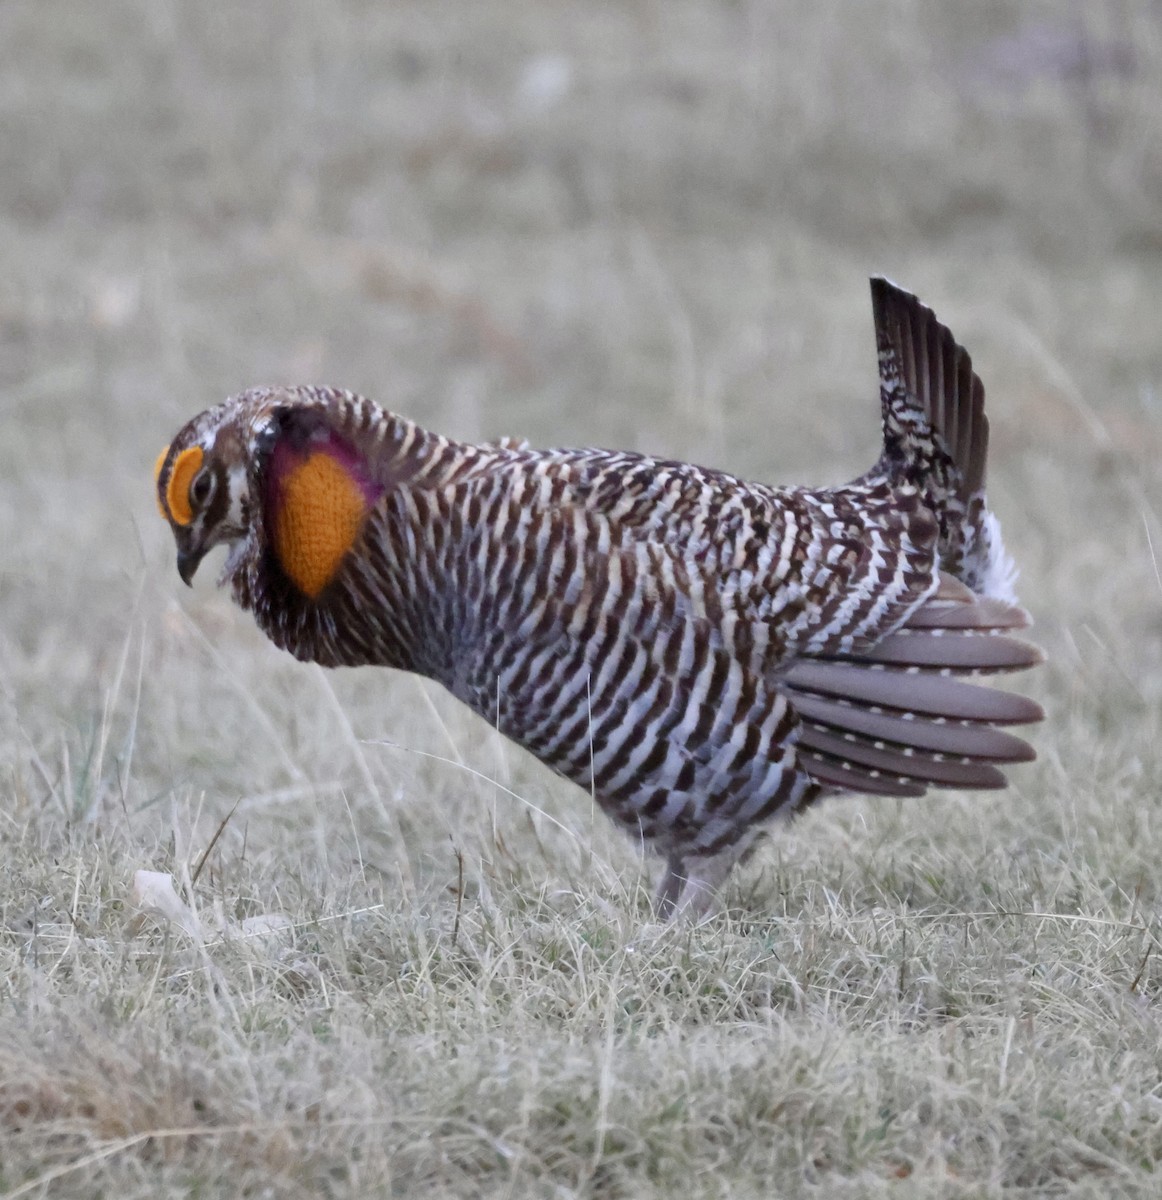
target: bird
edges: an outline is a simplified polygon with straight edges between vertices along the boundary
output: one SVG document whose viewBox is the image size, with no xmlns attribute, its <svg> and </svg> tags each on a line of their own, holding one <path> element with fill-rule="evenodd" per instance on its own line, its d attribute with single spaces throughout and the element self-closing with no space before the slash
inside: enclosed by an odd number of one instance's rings
<svg viewBox="0 0 1162 1200">
<path fill-rule="evenodd" d="M 876 464 L 852 481 L 833 487 L 772 486 L 693 464 L 616 449 L 538 449 L 513 438 L 474 445 L 441 436 L 350 391 L 316 386 L 251 387 L 188 421 L 156 461 L 156 500 L 175 537 L 178 574 L 188 585 L 211 547 L 229 548 L 219 580 L 278 648 L 327 667 L 378 665 L 430 677 L 545 765 L 591 794 L 610 818 L 664 861 L 654 903 L 662 918 L 705 915 L 729 872 L 763 833 L 826 795 L 914 797 L 936 788 L 994 789 L 1006 786 L 1005 768 L 1035 758 L 1033 747 L 1008 729 L 1044 719 L 1038 702 L 993 685 L 995 676 L 1042 663 L 1043 651 L 1016 634 L 1031 623 L 1015 592 L 1016 569 L 984 492 L 989 437 L 983 389 L 967 351 L 918 297 L 877 275 L 871 285 L 882 416 L 882 443 Z"/>
</svg>

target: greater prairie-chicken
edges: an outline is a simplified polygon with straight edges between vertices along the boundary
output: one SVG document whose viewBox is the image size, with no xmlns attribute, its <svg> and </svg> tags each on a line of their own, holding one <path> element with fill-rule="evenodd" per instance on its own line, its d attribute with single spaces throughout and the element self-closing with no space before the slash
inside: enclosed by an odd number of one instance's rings
<svg viewBox="0 0 1162 1200">
<path fill-rule="evenodd" d="M 929 786 L 994 789 L 1007 782 L 999 766 L 1033 758 L 1030 745 L 1000 727 L 1042 719 L 1036 702 L 961 678 L 1026 668 L 1042 660 L 1038 649 L 1011 634 L 1029 623 L 1013 592 L 1015 574 L 984 492 L 988 429 L 981 386 L 966 352 L 926 306 L 885 279 L 874 278 L 872 294 L 881 383 L 883 447 L 876 465 L 851 483 L 831 488 L 769 487 L 689 464 L 626 452 L 464 444 L 439 436 L 346 391 L 315 387 L 253 388 L 192 419 L 158 459 L 156 495 L 176 539 L 178 572 L 187 584 L 210 547 L 229 544 L 221 580 L 277 646 L 327 666 L 374 664 L 414 671 L 440 682 L 492 725 L 596 798 L 610 817 L 666 859 L 657 901 L 662 911 L 700 910 L 764 824 L 833 792 L 918 796 Z"/>
</svg>

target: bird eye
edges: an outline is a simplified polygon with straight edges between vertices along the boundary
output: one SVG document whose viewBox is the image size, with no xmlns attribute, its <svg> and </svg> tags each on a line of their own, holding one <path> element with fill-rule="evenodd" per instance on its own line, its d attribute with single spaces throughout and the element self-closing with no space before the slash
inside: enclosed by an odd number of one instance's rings
<svg viewBox="0 0 1162 1200">
<path fill-rule="evenodd" d="M 198 507 L 203 507 L 208 500 L 213 489 L 213 480 L 212 473 L 208 470 L 202 470 L 195 478 L 190 487 L 190 499 L 192 504 Z"/>
</svg>

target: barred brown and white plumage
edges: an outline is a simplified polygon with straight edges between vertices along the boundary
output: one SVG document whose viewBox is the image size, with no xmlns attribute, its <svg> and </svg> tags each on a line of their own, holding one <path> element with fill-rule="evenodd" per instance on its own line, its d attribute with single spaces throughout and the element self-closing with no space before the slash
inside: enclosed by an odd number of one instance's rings
<svg viewBox="0 0 1162 1200">
<path fill-rule="evenodd" d="M 1011 633 L 1029 623 L 1013 592 L 1015 574 L 983 492 L 988 438 L 981 385 L 966 353 L 926 306 L 885 279 L 871 280 L 885 429 L 882 455 L 868 474 L 835 489 L 773 488 L 693 465 L 607 450 L 536 450 L 522 443 L 464 444 L 433 434 L 361 397 L 331 388 L 260 388 L 244 392 L 188 422 L 157 462 L 157 497 L 177 540 L 179 573 L 188 584 L 206 551 L 220 542 L 231 546 L 221 579 L 278 647 L 327 666 L 378 664 L 428 675 L 560 774 L 593 793 L 607 813 L 667 860 L 658 900 L 663 911 L 699 910 L 765 823 L 834 790 L 912 797 L 929 786 L 994 788 L 1007 782 L 998 765 L 1032 759 L 1031 747 L 1001 727 L 1043 717 L 1033 701 L 961 678 L 1033 666 L 1042 654 Z"/>
</svg>

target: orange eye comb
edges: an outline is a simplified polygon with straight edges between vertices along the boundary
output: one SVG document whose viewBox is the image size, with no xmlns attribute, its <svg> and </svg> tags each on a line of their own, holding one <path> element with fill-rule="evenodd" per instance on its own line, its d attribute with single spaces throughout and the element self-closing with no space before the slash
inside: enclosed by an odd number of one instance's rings
<svg viewBox="0 0 1162 1200">
<path fill-rule="evenodd" d="M 155 490 L 155 494 L 159 511 L 163 518 L 169 518 L 159 496 L 156 496 L 156 485 L 160 479 L 161 472 L 168 454 L 169 448 L 168 446 L 161 451 L 156 460 L 154 468 Z"/>
<path fill-rule="evenodd" d="M 204 454 L 200 446 L 192 446 L 181 452 L 172 466 L 166 490 L 166 502 L 170 518 L 181 527 L 187 525 L 193 520 L 193 512 L 189 497 L 190 485 L 202 466 Z"/>
</svg>

